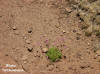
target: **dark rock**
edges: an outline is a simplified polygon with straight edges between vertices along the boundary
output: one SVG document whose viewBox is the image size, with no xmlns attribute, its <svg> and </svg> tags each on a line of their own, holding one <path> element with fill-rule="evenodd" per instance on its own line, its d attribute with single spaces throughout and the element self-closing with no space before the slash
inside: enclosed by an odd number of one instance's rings
<svg viewBox="0 0 100 74">
<path fill-rule="evenodd" d="M 32 47 L 31 45 L 27 47 L 27 50 L 30 52 L 34 51 L 33 50 L 33 45 Z"/>
</svg>

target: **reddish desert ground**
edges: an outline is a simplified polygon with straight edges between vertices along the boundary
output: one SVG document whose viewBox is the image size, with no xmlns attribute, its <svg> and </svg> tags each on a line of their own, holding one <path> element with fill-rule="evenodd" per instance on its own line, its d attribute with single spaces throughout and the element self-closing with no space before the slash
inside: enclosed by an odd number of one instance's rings
<svg viewBox="0 0 100 74">
<path fill-rule="evenodd" d="M 0 0 L 0 74 L 100 74 L 100 51 L 96 52 L 96 53 L 93 51 L 96 39 L 95 35 L 90 37 L 85 36 L 84 32 L 80 28 L 83 23 L 76 15 L 77 11 L 71 7 L 68 1 L 69 0 Z M 45 53 L 42 52 L 44 48 L 50 47 L 54 47 L 52 46 L 59 48 L 62 53 L 62 59 L 56 62 L 51 63 L 50 61 L 45 54 Z M 22 72 L 6 72 L 2 70 L 4 69 L 21 69 L 24 71 Z M 11 65 L 15 65 L 17 67 L 6 67 L 7 64 Z"/>
</svg>

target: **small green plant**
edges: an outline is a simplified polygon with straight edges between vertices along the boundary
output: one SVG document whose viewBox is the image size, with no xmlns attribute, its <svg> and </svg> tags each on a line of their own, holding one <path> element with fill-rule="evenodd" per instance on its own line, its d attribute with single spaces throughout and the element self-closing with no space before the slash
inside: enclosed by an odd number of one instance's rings
<svg viewBox="0 0 100 74">
<path fill-rule="evenodd" d="M 58 50 L 60 49 L 56 48 L 52 47 L 54 48 L 49 48 L 48 52 L 46 54 L 51 61 L 54 62 L 60 59 L 61 59 L 62 53 Z"/>
</svg>

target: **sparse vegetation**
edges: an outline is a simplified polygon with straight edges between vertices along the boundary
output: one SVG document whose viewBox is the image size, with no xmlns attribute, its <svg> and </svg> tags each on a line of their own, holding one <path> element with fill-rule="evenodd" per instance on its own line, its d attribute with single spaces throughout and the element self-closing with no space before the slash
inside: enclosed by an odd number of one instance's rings
<svg viewBox="0 0 100 74">
<path fill-rule="evenodd" d="M 85 23 L 83 24 L 87 26 L 82 26 L 82 29 L 84 29 L 88 30 L 88 33 L 86 33 L 86 36 L 91 36 L 89 35 L 93 34 L 94 30 L 99 30 L 100 32 L 100 25 L 99 27 L 100 23 L 100 0 L 70 0 L 72 6 L 76 8 L 77 10 L 77 15 L 81 20 L 82 21 Z M 91 31 L 87 29 L 90 29 L 91 27 L 92 25 L 92 28 L 96 28 L 95 29 L 91 29 Z M 99 33 L 95 33 L 97 37 L 99 34 Z"/>
<path fill-rule="evenodd" d="M 89 35 L 90 37 L 92 33 L 86 32 L 85 31 L 85 35 L 89 37 Z"/>
<path fill-rule="evenodd" d="M 48 52 L 46 54 L 51 61 L 54 62 L 60 59 L 61 59 L 62 54 L 59 50 L 58 48 L 52 47 L 54 48 L 49 48 Z"/>
<path fill-rule="evenodd" d="M 96 31 L 96 36 L 100 37 L 100 31 L 98 31 L 97 33 Z"/>
</svg>

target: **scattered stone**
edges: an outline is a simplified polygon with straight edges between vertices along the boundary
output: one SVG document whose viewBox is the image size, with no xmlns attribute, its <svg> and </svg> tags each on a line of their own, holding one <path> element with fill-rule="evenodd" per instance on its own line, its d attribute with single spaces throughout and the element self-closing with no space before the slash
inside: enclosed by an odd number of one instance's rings
<svg viewBox="0 0 100 74">
<path fill-rule="evenodd" d="M 63 56 L 65 60 L 66 58 L 65 54 L 64 56 Z"/>
<path fill-rule="evenodd" d="M 25 64 L 28 62 L 26 61 L 22 62 Z"/>
<path fill-rule="evenodd" d="M 27 39 L 26 42 L 28 44 L 32 43 L 31 42 L 31 40 Z"/>
<path fill-rule="evenodd" d="M 96 52 L 97 56 L 100 56 L 100 50 L 97 50 Z"/>
<path fill-rule="evenodd" d="M 88 65 L 81 65 L 80 68 L 82 69 L 89 68 L 91 66 L 87 64 Z"/>
<path fill-rule="evenodd" d="M 55 68 L 54 67 L 53 65 L 49 65 L 47 69 L 50 71 L 51 71 Z"/>
<path fill-rule="evenodd" d="M 42 51 L 44 53 L 48 52 L 48 48 L 43 48 Z"/>
<path fill-rule="evenodd" d="M 27 40 L 29 38 L 27 36 L 23 36 L 23 39 Z"/>
<path fill-rule="evenodd" d="M 15 30 L 18 28 L 15 26 L 13 26 L 12 29 Z"/>
<path fill-rule="evenodd" d="M 69 8 L 65 8 L 65 10 L 69 13 L 73 11 Z"/>
<path fill-rule="evenodd" d="M 27 60 L 28 57 L 26 55 L 22 57 L 22 59 L 23 61 Z"/>
<path fill-rule="evenodd" d="M 89 45 L 90 45 L 90 43 L 86 43 Z"/>
<path fill-rule="evenodd" d="M 30 52 L 34 51 L 33 50 L 33 45 L 32 47 L 31 45 L 27 47 L 27 50 Z"/>
<path fill-rule="evenodd" d="M 34 53 L 34 57 L 37 57 L 37 55 L 38 54 Z"/>
<path fill-rule="evenodd" d="M 29 28 L 28 33 L 32 33 L 32 28 Z"/>
<path fill-rule="evenodd" d="M 61 26 L 58 24 L 56 24 L 55 27 L 58 28 Z"/>
<path fill-rule="evenodd" d="M 64 31 L 63 29 L 63 33 L 66 33 L 65 29 Z"/>
<path fill-rule="evenodd" d="M 7 54 L 5 54 L 5 56 L 10 56 Z"/>
<path fill-rule="evenodd" d="M 76 40 L 80 40 L 80 37 L 76 37 Z"/>
<path fill-rule="evenodd" d="M 76 31 L 77 30 L 73 30 L 74 34 Z"/>
<path fill-rule="evenodd" d="M 84 69 L 86 67 L 84 66 L 80 66 L 81 69 Z"/>
</svg>

